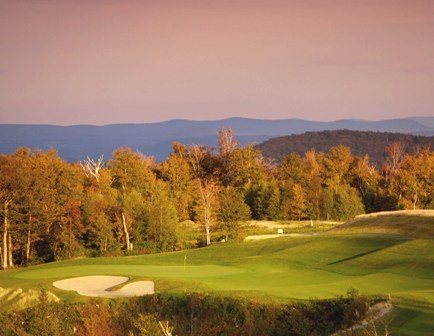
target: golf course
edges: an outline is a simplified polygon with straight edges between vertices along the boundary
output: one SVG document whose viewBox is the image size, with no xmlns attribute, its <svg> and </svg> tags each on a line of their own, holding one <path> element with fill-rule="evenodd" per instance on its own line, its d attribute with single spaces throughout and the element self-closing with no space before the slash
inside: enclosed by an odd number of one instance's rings
<svg viewBox="0 0 434 336">
<path fill-rule="evenodd" d="M 27 293 L 44 288 L 61 300 L 72 302 L 89 300 L 73 291 L 66 291 L 54 287 L 53 282 L 76 277 L 91 276 L 127 276 L 131 281 L 154 281 L 156 293 L 171 293 L 196 292 L 229 296 L 254 298 L 259 301 L 287 302 L 293 300 L 324 299 L 344 295 L 352 287 L 364 294 L 377 298 L 391 299 L 394 307 L 389 328 L 392 335 L 434 335 L 434 217 L 414 214 L 401 214 L 367 217 L 317 235 L 293 237 L 283 237 L 240 243 L 220 243 L 204 248 L 161 254 L 108 258 L 84 258 L 4 271 L 0 272 L 0 310 L 4 312 L 19 307 Z"/>
</svg>

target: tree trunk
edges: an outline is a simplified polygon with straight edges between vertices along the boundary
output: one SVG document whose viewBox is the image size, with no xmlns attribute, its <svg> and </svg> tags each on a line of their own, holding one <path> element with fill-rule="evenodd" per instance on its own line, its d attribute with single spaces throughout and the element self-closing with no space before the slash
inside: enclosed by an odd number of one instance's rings
<svg viewBox="0 0 434 336">
<path fill-rule="evenodd" d="M 206 226 L 206 244 L 208 247 L 211 243 L 210 238 L 210 231 L 209 226 Z"/>
<path fill-rule="evenodd" d="M 125 215 L 123 211 L 122 213 L 122 222 L 125 238 L 127 251 L 130 251 L 131 249 L 129 234 L 127 229 Z"/>
<path fill-rule="evenodd" d="M 162 235 L 163 231 L 163 210 L 161 202 L 160 204 L 160 229 L 159 238 L 161 246 L 162 246 L 163 234 Z"/>
<path fill-rule="evenodd" d="M 30 260 L 31 241 L 31 232 L 29 228 L 27 233 L 26 250 L 26 262 L 29 262 Z"/>
<path fill-rule="evenodd" d="M 210 215 L 211 210 L 211 206 L 209 196 L 208 194 L 207 196 L 204 203 L 204 222 L 206 233 L 206 244 L 208 247 L 211 243 L 210 238 L 210 227 L 211 217 L 210 219 L 211 213 Z"/>
<path fill-rule="evenodd" d="M 69 219 L 69 249 L 68 247 L 69 253 L 69 259 L 73 258 L 72 257 L 72 219 Z"/>
<path fill-rule="evenodd" d="M 200 198 L 200 206 L 203 216 L 200 220 L 206 232 L 206 242 L 207 246 L 211 244 L 211 239 L 210 235 L 211 227 L 213 224 L 213 208 L 215 205 L 215 198 L 218 193 L 217 187 L 214 183 L 205 181 L 197 180 L 198 191 Z"/>
<path fill-rule="evenodd" d="M 8 266 L 9 268 L 13 268 L 14 264 L 13 266 L 12 249 L 12 238 L 10 234 L 8 236 Z"/>
<path fill-rule="evenodd" d="M 3 269 L 7 269 L 9 264 L 8 261 L 9 254 L 8 253 L 8 231 L 9 227 L 8 216 L 8 204 L 7 200 L 4 204 L 4 217 L 3 244 L 3 254 L 2 267 Z"/>
<path fill-rule="evenodd" d="M 27 232 L 26 249 L 25 253 L 26 255 L 26 262 L 29 262 L 30 260 L 31 241 L 31 229 L 32 221 L 32 217 L 30 214 L 29 219 L 29 224 Z"/>
</svg>

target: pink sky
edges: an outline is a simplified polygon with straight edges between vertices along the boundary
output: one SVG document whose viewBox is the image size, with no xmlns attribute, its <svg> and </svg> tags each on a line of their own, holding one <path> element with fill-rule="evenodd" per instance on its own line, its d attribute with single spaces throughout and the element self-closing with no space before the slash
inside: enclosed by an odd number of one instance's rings
<svg viewBox="0 0 434 336">
<path fill-rule="evenodd" d="M 1 0 L 0 5 L 0 123 L 98 124 L 151 122 L 177 118 L 196 119 L 218 119 L 235 116 L 269 119 L 300 118 L 315 120 L 333 120 L 345 118 L 379 119 L 434 115 L 434 0 L 145 0 Z"/>
</svg>

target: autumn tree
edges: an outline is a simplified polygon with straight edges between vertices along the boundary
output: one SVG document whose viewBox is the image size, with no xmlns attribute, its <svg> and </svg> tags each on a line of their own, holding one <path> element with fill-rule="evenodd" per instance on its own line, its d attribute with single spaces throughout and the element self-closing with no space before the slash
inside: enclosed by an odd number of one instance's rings
<svg viewBox="0 0 434 336">
<path fill-rule="evenodd" d="M 177 245 L 177 232 L 178 218 L 176 210 L 172 200 L 169 195 L 167 188 L 164 182 L 160 180 L 156 180 L 152 190 L 152 195 L 145 205 L 146 226 L 145 228 L 146 236 L 144 244 L 152 251 L 172 251 L 176 249 Z"/>
<path fill-rule="evenodd" d="M 191 169 L 192 169 L 188 162 L 186 157 L 174 151 L 168 158 L 168 159 L 160 164 L 158 174 L 161 179 L 167 182 L 169 195 L 174 200 L 174 204 L 177 211 L 177 215 L 180 220 L 186 220 L 190 218 L 190 214 L 193 198 L 192 196 L 194 183 L 193 182 L 193 175 Z"/>
<path fill-rule="evenodd" d="M 285 219 L 300 220 L 306 217 L 307 203 L 306 194 L 305 190 L 301 185 L 296 183 L 291 185 L 290 189 L 287 193 L 287 197 L 282 201 L 282 217 Z"/>
<path fill-rule="evenodd" d="M 203 179 L 212 180 L 216 180 L 219 176 L 221 169 L 221 163 L 219 159 L 214 155 L 214 149 L 206 146 L 192 144 L 194 145 L 186 145 L 187 152 L 186 154 L 186 158 L 191 167 L 191 171 L 194 179 L 198 178 Z"/>
<path fill-rule="evenodd" d="M 15 156 L 0 156 L 0 193 L 1 207 L 0 214 L 2 218 L 3 225 L 2 226 L 2 251 L 1 255 L 2 259 L 2 269 L 5 269 L 13 267 L 12 249 L 11 220 L 14 211 L 16 214 L 17 196 L 20 186 L 19 178 L 21 175 L 19 162 Z"/>
<path fill-rule="evenodd" d="M 20 222 L 18 229 L 18 235 L 15 237 L 19 239 L 20 249 L 20 263 L 30 263 L 34 257 L 38 255 L 40 249 L 37 248 L 46 229 L 45 222 L 45 218 L 46 214 L 43 208 L 45 196 L 46 182 L 42 174 L 44 174 L 39 167 L 39 156 L 32 155 L 30 150 L 19 149 L 17 152 L 20 156 L 21 165 L 28 177 L 27 182 L 21 184 L 21 195 L 19 203 Z"/>
<path fill-rule="evenodd" d="M 64 258 L 68 253 L 69 238 L 73 238 L 65 234 L 69 226 L 74 224 L 75 228 L 81 227 L 81 217 L 77 212 L 82 200 L 82 174 L 78 165 L 71 165 L 60 159 L 55 151 L 48 151 L 34 153 L 41 179 L 44 181 L 43 186 L 43 196 L 41 200 L 42 206 L 44 210 L 45 233 L 42 238 L 49 248 L 45 253 L 45 258 Z M 74 242 L 77 243 L 81 233 L 79 230 L 74 233 Z M 73 220 L 73 224 L 69 219 Z"/>
<path fill-rule="evenodd" d="M 241 233 L 243 226 L 243 222 L 247 221 L 250 217 L 250 209 L 248 205 L 244 202 L 244 195 L 232 187 L 228 187 L 226 188 L 222 188 L 220 195 L 220 207 L 219 212 L 220 226 L 225 233 L 226 241 L 230 238 L 236 238 L 239 242 Z"/>
<path fill-rule="evenodd" d="M 320 219 L 320 198 L 322 187 L 321 171 L 321 167 L 318 161 L 316 152 L 313 148 L 305 153 L 304 160 L 304 165 L 306 181 L 306 194 L 308 211 L 311 219 Z"/>
<path fill-rule="evenodd" d="M 214 182 L 206 180 L 197 179 L 195 187 L 196 187 L 196 203 L 194 208 L 195 214 L 195 220 L 204 228 L 206 236 L 206 244 L 207 246 L 211 244 L 211 231 L 213 227 L 217 224 L 217 217 L 219 205 L 219 186 Z"/>
<path fill-rule="evenodd" d="M 127 202 L 129 194 L 135 191 L 139 192 L 144 198 L 148 197 L 151 191 L 151 185 L 156 178 L 149 165 L 149 161 L 142 154 L 132 152 L 130 148 L 122 148 L 114 151 L 113 155 L 113 159 L 109 161 L 108 166 L 113 177 L 113 187 L 117 189 L 119 193 L 118 199 L 119 209 L 119 214 L 124 240 L 125 249 L 128 251 L 134 249 L 131 241 L 132 235 L 132 229 L 135 224 L 132 220 L 133 216 L 127 212 Z"/>
<path fill-rule="evenodd" d="M 234 133 L 232 129 L 221 128 L 219 131 L 218 140 L 218 144 L 219 150 L 218 157 L 221 162 L 221 181 L 223 185 L 228 185 L 234 177 L 230 168 L 231 155 L 234 150 L 238 147 L 239 143 L 235 138 Z"/>
<path fill-rule="evenodd" d="M 365 155 L 364 157 L 355 157 L 349 169 L 349 175 L 350 185 L 357 190 L 362 199 L 366 212 L 371 212 L 381 210 L 381 201 L 379 197 L 377 197 L 380 188 L 382 177 L 370 160 L 369 156 Z"/>
<path fill-rule="evenodd" d="M 428 148 L 419 150 L 415 155 L 406 155 L 403 159 L 400 165 L 400 169 L 396 172 L 395 179 L 396 177 L 395 191 L 400 197 L 407 208 L 416 209 L 420 203 L 421 208 L 426 207 L 434 192 L 434 154 Z"/>
<path fill-rule="evenodd" d="M 132 189 L 121 198 L 118 193 L 118 201 L 122 209 L 122 226 L 123 230 L 128 227 L 128 232 L 132 234 L 128 237 L 130 238 L 130 250 L 134 249 L 133 248 L 133 240 L 136 245 L 141 243 L 144 238 L 142 236 L 144 232 L 144 228 L 146 224 L 145 215 L 146 211 L 146 207 L 144 203 L 144 198 L 140 192 L 135 189 Z"/>
<path fill-rule="evenodd" d="M 351 153 L 350 148 L 343 146 L 339 145 L 339 146 L 331 148 L 327 154 L 321 156 L 322 172 L 323 177 L 323 181 L 327 184 L 328 187 L 337 189 L 340 185 L 345 184 L 349 182 L 349 175 L 350 167 L 354 159 Z"/>
<path fill-rule="evenodd" d="M 230 179 L 227 184 L 239 189 L 247 189 L 249 186 L 257 184 L 264 180 L 265 168 L 265 163 L 259 151 L 255 149 L 252 144 L 246 145 L 248 146 L 235 148 L 230 154 L 228 170 L 230 173 Z"/>
<path fill-rule="evenodd" d="M 38 150 L 33 153 L 29 150 L 22 148 L 12 155 L 2 157 L 3 161 L 0 165 L 0 169 L 3 173 L 1 190 L 7 207 L 3 207 L 3 220 L 7 225 L 3 238 L 7 240 L 7 254 L 5 259 L 11 267 L 13 253 L 19 263 L 29 262 L 33 253 L 40 258 L 47 260 L 54 260 L 66 245 L 64 238 L 65 225 L 70 209 L 68 201 L 74 200 L 80 203 L 81 193 L 81 181 L 78 176 L 76 167 L 69 165 L 58 157 L 56 151 L 52 150 L 44 152 Z M 79 214 L 79 208 L 74 212 Z M 13 227 L 13 236 L 10 234 Z"/>
<path fill-rule="evenodd" d="M 98 178 L 92 174 L 87 174 L 84 183 L 84 194 L 81 208 L 83 225 L 86 232 L 86 243 L 87 247 L 91 248 L 101 253 L 110 253 L 120 248 L 119 243 L 117 226 L 118 218 L 118 208 L 117 197 L 118 191 L 112 187 L 113 179 L 110 170 L 103 166 L 98 173 Z"/>
<path fill-rule="evenodd" d="M 280 205 L 281 201 L 281 194 L 278 187 L 276 183 L 266 181 L 262 181 L 258 184 L 248 186 L 245 192 L 245 201 L 251 209 L 251 217 L 256 220 L 271 219 L 277 219 L 281 217 Z"/>
<path fill-rule="evenodd" d="M 356 190 L 350 185 L 351 177 L 350 168 L 354 160 L 349 148 L 344 146 L 338 146 L 330 149 L 329 153 L 323 154 L 318 157 L 321 165 L 322 186 L 321 197 L 321 210 L 323 218 L 331 219 L 346 220 L 351 218 L 358 214 L 364 213 L 364 207 L 361 198 Z"/>
<path fill-rule="evenodd" d="M 15 258 L 15 262 L 20 264 L 30 262 L 33 243 L 37 241 L 41 233 L 41 220 L 43 213 L 40 209 L 41 204 L 40 201 L 43 196 L 40 191 L 41 180 L 38 175 L 38 171 L 35 167 L 31 151 L 26 148 L 20 148 L 8 158 L 17 165 L 13 172 L 10 172 L 9 176 L 14 179 L 14 206 L 10 209 L 9 224 L 13 224 L 13 231 L 10 231 L 9 244 L 10 261 L 12 261 L 12 254 Z"/>
<path fill-rule="evenodd" d="M 301 157 L 297 153 L 292 153 L 287 156 L 281 165 L 277 168 L 277 175 L 280 186 L 280 193 L 282 218 L 291 219 L 296 219 L 298 220 L 306 216 L 307 204 L 306 190 L 307 188 L 307 178 L 305 164 Z"/>
</svg>

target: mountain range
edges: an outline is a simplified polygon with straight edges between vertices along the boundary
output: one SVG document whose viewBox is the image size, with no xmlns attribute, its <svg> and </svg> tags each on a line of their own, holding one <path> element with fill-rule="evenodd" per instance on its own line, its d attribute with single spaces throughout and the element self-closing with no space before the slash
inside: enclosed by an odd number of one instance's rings
<svg viewBox="0 0 434 336">
<path fill-rule="evenodd" d="M 115 124 L 102 126 L 88 125 L 60 126 L 52 125 L 0 124 L 0 153 L 5 154 L 13 153 L 19 147 L 39 148 L 45 150 L 52 148 L 58 150 L 59 156 L 68 161 L 78 161 L 87 157 L 96 158 L 104 154 L 105 159 L 109 159 L 114 149 L 121 147 L 130 147 L 135 151 L 140 151 L 147 155 L 153 156 L 159 161 L 165 159 L 171 151 L 172 142 L 175 141 L 186 144 L 199 144 L 213 147 L 217 146 L 218 130 L 224 127 L 233 129 L 237 140 L 243 145 L 247 143 L 261 143 L 273 137 L 304 133 L 308 131 L 341 130 L 340 129 L 367 131 L 394 132 L 430 136 L 434 135 L 434 117 L 423 117 L 400 119 L 391 119 L 378 121 L 356 120 L 347 119 L 328 122 L 310 121 L 299 119 L 265 120 L 234 117 L 228 119 L 209 121 L 198 121 L 178 119 L 155 123 L 133 124 Z"/>
</svg>

